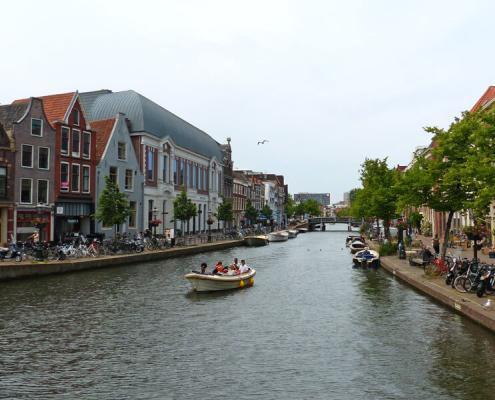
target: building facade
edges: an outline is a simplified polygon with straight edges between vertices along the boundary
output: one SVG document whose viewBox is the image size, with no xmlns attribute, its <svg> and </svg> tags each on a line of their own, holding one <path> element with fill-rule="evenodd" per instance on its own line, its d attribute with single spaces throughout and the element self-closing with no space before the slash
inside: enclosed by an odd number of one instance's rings
<svg viewBox="0 0 495 400">
<path fill-rule="evenodd" d="M 14 141 L 12 135 L 11 124 L 7 123 L 5 127 L 0 119 L 0 243 L 5 247 L 10 239 L 14 239 L 15 235 L 14 220 L 15 209 L 14 198 L 15 174 L 15 150 Z M 0 107 L 0 118 L 5 117 L 5 108 L 2 112 L 2 107 Z M 7 121 L 11 120 L 7 117 Z"/>
<path fill-rule="evenodd" d="M 105 177 L 107 176 L 119 185 L 119 189 L 128 197 L 131 213 L 126 222 L 117 228 L 118 233 L 129 233 L 133 235 L 143 230 L 143 198 L 144 178 L 131 139 L 125 116 L 119 113 L 113 118 L 106 120 L 92 121 L 91 126 L 96 135 L 96 164 L 95 209 L 97 209 L 100 195 L 106 186 Z M 107 237 L 113 236 L 114 226 L 104 226 L 102 222 L 95 221 L 95 231 L 103 234 Z"/>
<path fill-rule="evenodd" d="M 298 193 L 294 194 L 294 200 L 297 204 L 298 203 L 304 202 L 310 199 L 317 201 L 319 203 L 324 206 L 329 206 L 331 203 L 331 198 L 330 193 L 308 193 L 304 192 L 302 193 Z"/>
</svg>

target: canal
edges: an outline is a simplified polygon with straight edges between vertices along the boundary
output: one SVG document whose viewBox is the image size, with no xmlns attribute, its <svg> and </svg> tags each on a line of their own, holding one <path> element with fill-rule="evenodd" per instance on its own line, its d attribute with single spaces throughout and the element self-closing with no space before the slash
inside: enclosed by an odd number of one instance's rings
<svg viewBox="0 0 495 400">
<path fill-rule="evenodd" d="M 153 263 L 0 283 L 0 399 L 370 399 L 491 399 L 495 392 L 495 335 L 444 308 L 380 271 L 352 270 L 350 254 L 344 246 L 346 232 L 315 232 L 301 235 L 296 239 L 259 248 L 240 248 Z M 182 276 L 205 260 L 210 264 L 217 260 L 229 261 L 235 256 L 246 259 L 257 271 L 255 286 L 249 289 L 226 293 L 192 294 Z"/>
</svg>

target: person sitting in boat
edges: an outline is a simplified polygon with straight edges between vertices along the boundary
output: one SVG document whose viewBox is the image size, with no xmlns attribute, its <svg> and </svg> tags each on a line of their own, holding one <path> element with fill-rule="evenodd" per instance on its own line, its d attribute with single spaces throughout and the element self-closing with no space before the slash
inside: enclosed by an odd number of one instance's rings
<svg viewBox="0 0 495 400">
<path fill-rule="evenodd" d="M 241 260 L 241 263 L 239 268 L 239 272 L 242 274 L 247 272 L 251 269 L 250 268 L 247 264 L 246 266 L 245 260 Z"/>
<path fill-rule="evenodd" d="M 201 274 L 206 274 L 207 265 L 204 261 L 202 264 L 201 262 Z"/>
<path fill-rule="evenodd" d="M 213 271 L 213 274 L 223 274 L 228 272 L 228 270 L 223 264 L 221 261 L 218 261 Z"/>
<path fill-rule="evenodd" d="M 235 271 L 239 269 L 239 267 L 238 258 L 234 258 L 233 263 L 229 266 L 229 270 L 230 269 Z"/>
</svg>

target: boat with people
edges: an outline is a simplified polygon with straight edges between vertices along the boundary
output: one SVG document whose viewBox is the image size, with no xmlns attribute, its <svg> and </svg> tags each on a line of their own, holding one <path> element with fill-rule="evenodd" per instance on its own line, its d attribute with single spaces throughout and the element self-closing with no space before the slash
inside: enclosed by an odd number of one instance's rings
<svg viewBox="0 0 495 400">
<path fill-rule="evenodd" d="M 272 232 L 268 234 L 268 238 L 269 242 L 278 242 L 287 241 L 289 237 L 289 233 L 286 231 L 279 231 L 275 232 Z"/>
<path fill-rule="evenodd" d="M 298 231 L 293 229 L 291 229 L 287 230 L 287 231 L 289 235 L 289 239 L 292 239 L 297 237 Z"/>
<path fill-rule="evenodd" d="M 351 253 L 354 254 L 362 250 L 368 249 L 368 248 L 365 242 L 359 239 L 354 239 L 349 246 Z"/>
<path fill-rule="evenodd" d="M 256 274 L 256 269 L 250 269 L 248 272 L 237 275 L 204 274 L 197 272 L 192 272 L 185 275 L 185 277 L 191 284 L 194 291 L 200 292 L 217 291 L 224 290 L 241 289 L 246 287 L 250 287 L 254 285 L 254 277 Z"/>
<path fill-rule="evenodd" d="M 369 249 L 365 249 L 357 252 L 353 257 L 353 266 L 363 268 L 378 268 L 380 265 L 380 257 L 378 252 Z"/>
<path fill-rule="evenodd" d="M 256 247 L 268 245 L 269 241 L 267 235 L 252 235 L 250 236 L 246 236 L 244 239 L 246 246 L 252 247 Z"/>
</svg>

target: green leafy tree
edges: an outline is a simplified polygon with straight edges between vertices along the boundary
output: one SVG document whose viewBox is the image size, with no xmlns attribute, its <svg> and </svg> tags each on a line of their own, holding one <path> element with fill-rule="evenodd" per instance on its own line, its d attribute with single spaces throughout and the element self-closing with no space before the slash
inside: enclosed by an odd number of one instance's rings
<svg viewBox="0 0 495 400">
<path fill-rule="evenodd" d="M 297 204 L 296 204 L 294 208 L 294 215 L 300 216 L 304 216 L 305 212 L 305 209 L 304 204 L 305 203 L 301 202 Z"/>
<path fill-rule="evenodd" d="M 233 219 L 233 208 L 232 201 L 230 200 L 223 199 L 223 201 L 218 207 L 216 216 L 218 221 L 222 221 L 224 222 L 224 226 L 228 223 L 230 223 Z"/>
<path fill-rule="evenodd" d="M 131 212 L 129 202 L 126 195 L 120 191 L 118 185 L 111 180 L 107 175 L 105 178 L 105 188 L 101 193 L 98 202 L 98 206 L 94 217 L 105 226 L 114 226 L 114 236 L 117 232 L 117 228 L 127 220 Z"/>
<path fill-rule="evenodd" d="M 247 200 L 246 207 L 244 214 L 245 218 L 249 220 L 251 226 L 254 222 L 255 224 L 258 218 L 258 212 L 254 206 L 252 204 L 250 200 Z"/>
<path fill-rule="evenodd" d="M 285 208 L 286 214 L 288 219 L 292 218 L 295 214 L 296 205 L 291 194 L 289 194 L 286 200 Z"/>
<path fill-rule="evenodd" d="M 320 203 L 313 199 L 308 199 L 303 203 L 304 205 L 304 209 L 305 213 L 309 214 L 310 216 L 317 217 L 321 215 L 321 207 Z"/>
<path fill-rule="evenodd" d="M 260 212 L 260 214 L 264 216 L 267 220 L 269 220 L 271 219 L 273 214 L 272 210 L 268 205 L 264 205 L 264 206 Z"/>
<path fill-rule="evenodd" d="M 184 232 L 184 223 L 188 221 L 197 215 L 197 211 L 196 206 L 187 196 L 186 190 L 182 190 L 180 194 L 176 198 L 173 203 L 174 211 L 174 218 L 181 221 L 181 231 Z"/>
<path fill-rule="evenodd" d="M 408 221 L 411 226 L 412 227 L 416 229 L 421 233 L 421 224 L 423 219 L 423 215 L 418 212 L 415 211 L 410 214 L 408 218 Z"/>
<path fill-rule="evenodd" d="M 344 208 L 343 208 L 336 210 L 336 216 L 342 218 L 352 216 L 350 207 L 346 207 Z"/>
</svg>

